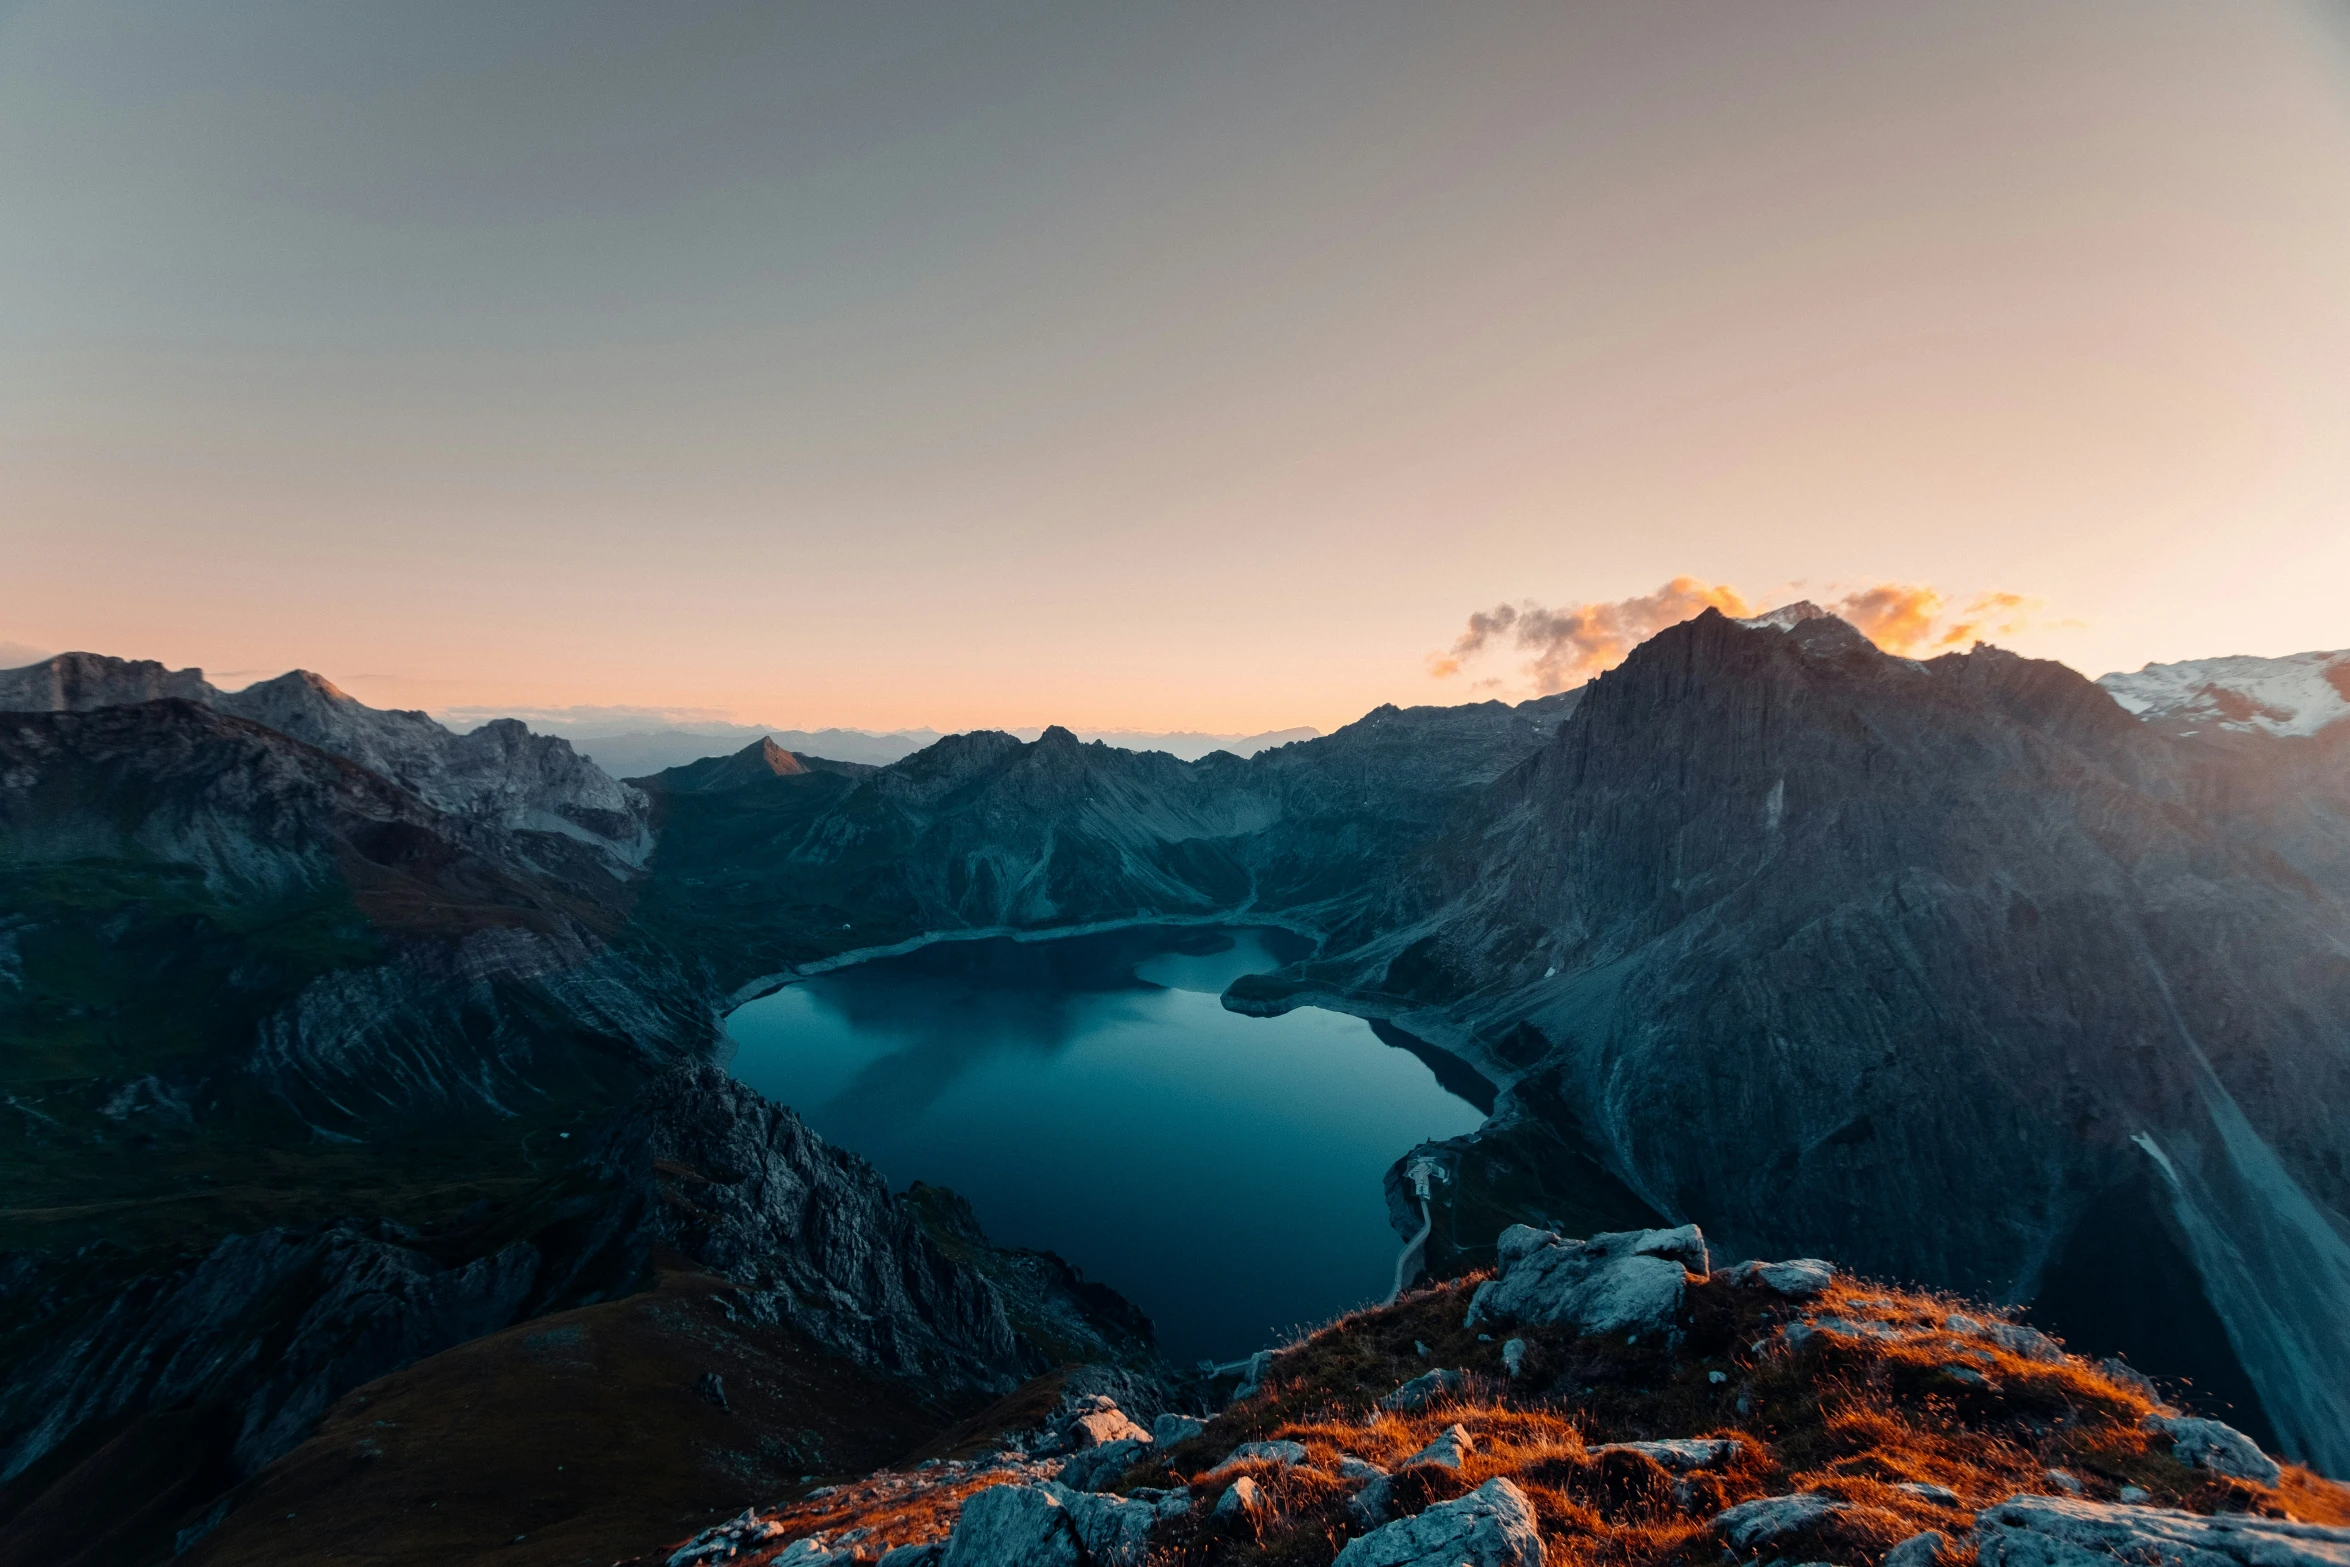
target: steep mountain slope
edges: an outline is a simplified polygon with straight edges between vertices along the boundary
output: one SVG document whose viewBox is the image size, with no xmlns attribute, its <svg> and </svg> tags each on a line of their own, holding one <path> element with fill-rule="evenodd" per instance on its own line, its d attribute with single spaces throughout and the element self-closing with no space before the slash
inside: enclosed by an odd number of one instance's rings
<svg viewBox="0 0 2350 1567">
<path fill-rule="evenodd" d="M 1048 1259 L 1008 1291 L 1005 1270 L 1038 1254 L 998 1254 L 974 1233 L 935 1239 L 925 1204 L 893 1194 L 869 1164 L 821 1141 L 788 1113 L 704 1066 L 661 1077 L 572 1165 L 506 1204 L 487 1203 L 431 1230 L 350 1221 L 229 1238 L 183 1265 L 120 1282 L 106 1295 L 74 1287 L 89 1261 L 13 1258 L 0 1272 L 11 1313 L 0 1414 L 0 1552 L 39 1536 L 71 1543 L 50 1560 L 149 1560 L 220 1521 L 214 1498 L 287 1454 L 349 1390 L 445 1349 L 551 1312 L 629 1297 L 665 1276 L 692 1275 L 700 1289 L 668 1303 L 710 1319 L 682 1334 L 652 1317 L 635 1337 L 667 1364 L 694 1364 L 693 1342 L 733 1338 L 736 1396 L 752 1396 L 774 1376 L 819 1376 L 883 1399 L 897 1419 L 937 1429 L 1077 1351 L 1100 1361 L 1148 1360 L 1149 1333 L 1129 1307 Z M 127 1509 L 103 1504 L 137 1474 L 162 1468 L 166 1505 Z M 523 1419 L 536 1389 L 522 1387 L 484 1418 Z M 1049 1345 L 1019 1324 L 1050 1320 Z"/>
<path fill-rule="evenodd" d="M 2287 1450 L 2350 1468 L 2350 1405 L 2320 1369 L 2350 1355 L 2350 1257 L 2337 1216 L 2350 1206 L 2350 1136 L 2331 1107 L 2350 1101 L 2350 887 L 2296 870 L 2275 848 L 2273 823 L 2239 809 L 2229 753 L 2166 739 L 2068 670 L 1986 648 L 1921 664 L 1886 656 L 1832 617 L 1747 628 L 1710 613 L 1661 634 L 1588 688 L 1573 722 L 1503 781 L 1425 866 L 1422 917 L 1321 965 L 1363 991 L 1424 1005 L 1543 1095 L 1658 1214 L 1699 1219 L 1734 1253 L 1831 1251 L 1874 1273 L 2025 1300 L 2064 1273 L 2101 1201 L 2133 1198 L 2188 1255 Z M 2337 862 L 2346 818 L 2316 813 L 2296 830 Z"/>
<path fill-rule="evenodd" d="M 315 1128 L 342 1134 L 371 1119 L 464 1104 L 499 1108 L 529 1077 L 535 1053 L 562 1039 L 659 1060 L 708 1032 L 690 989 L 610 945 L 625 920 L 626 890 L 609 875 L 606 857 L 565 834 L 503 831 L 436 811 L 379 775 L 262 726 L 188 701 L 80 712 L 0 715 L 0 866 L 10 892 L 8 1030 L 30 1047 L 11 1053 L 11 1089 L 28 1104 L 53 1091 L 68 1104 L 120 1089 L 111 1073 L 145 1074 L 191 1123 L 218 1082 L 254 1085 Z"/>
</svg>

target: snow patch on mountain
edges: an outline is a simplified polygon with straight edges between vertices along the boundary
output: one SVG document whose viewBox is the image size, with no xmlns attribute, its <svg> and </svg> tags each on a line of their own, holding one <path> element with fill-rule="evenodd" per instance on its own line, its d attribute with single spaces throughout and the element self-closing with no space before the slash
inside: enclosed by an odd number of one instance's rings
<svg viewBox="0 0 2350 1567">
<path fill-rule="evenodd" d="M 2350 715 L 2350 650 L 2308 652 L 2277 658 L 2234 656 L 2167 664 L 2149 664 L 2135 672 L 2111 672 L 2096 681 L 2128 712 L 2186 734 L 2204 729 L 2283 736 L 2309 736 Z"/>
<path fill-rule="evenodd" d="M 1806 621 L 1820 619 L 1835 618 L 1830 611 L 1809 600 L 1799 600 L 1755 616 L 1737 619 L 1734 623 L 1748 628 L 1789 630 Z"/>
</svg>

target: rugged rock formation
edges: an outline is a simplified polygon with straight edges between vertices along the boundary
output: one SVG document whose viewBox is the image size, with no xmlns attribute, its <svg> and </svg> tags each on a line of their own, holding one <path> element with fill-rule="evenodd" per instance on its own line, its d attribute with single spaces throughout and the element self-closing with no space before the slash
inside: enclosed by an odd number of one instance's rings
<svg viewBox="0 0 2350 1567">
<path fill-rule="evenodd" d="M 788 1321 L 831 1350 L 859 1364 L 920 1378 L 942 1392 L 1006 1390 L 1051 1364 L 1047 1351 L 1015 1330 L 1002 1292 L 980 1270 L 951 1258 L 932 1235 L 917 1204 L 894 1194 L 865 1160 L 823 1142 L 789 1111 L 765 1101 L 713 1067 L 688 1067 L 659 1080 L 606 1134 L 590 1163 L 631 1194 L 610 1216 L 635 1252 L 666 1245 L 743 1286 L 742 1308 L 771 1320 Z M 1148 1341 L 1133 1319 L 1110 1320 L 1079 1307 L 1096 1358 L 1124 1358 Z"/>
<path fill-rule="evenodd" d="M 1686 1281 L 1708 1277 L 1706 1244 L 1696 1227 L 1614 1233 L 1577 1241 L 1519 1224 L 1504 1232 L 1496 1243 L 1501 1273 L 1478 1286 L 1470 1308 L 1470 1321 L 1571 1325 L 1584 1334 L 1669 1331 L 1681 1312 Z"/>
<path fill-rule="evenodd" d="M 170 670 L 156 661 L 118 659 L 96 654 L 74 652 L 57 655 L 40 663 L 0 672 L 0 711 L 50 711 L 83 712 L 103 707 L 129 705 L 170 698 L 205 702 L 218 695 L 198 669 Z"/>
<path fill-rule="evenodd" d="M 198 702 L 241 717 L 350 761 L 407 791 L 439 812 L 512 835 L 554 835 L 586 847 L 616 874 L 642 865 L 652 846 L 647 803 L 640 791 L 615 781 L 558 738 L 534 735 L 515 719 L 498 720 L 464 735 L 454 734 L 422 712 L 372 709 L 348 696 L 323 677 L 301 669 L 229 694 L 212 687 L 198 670 L 165 671 L 161 666 L 71 652 L 27 668 L 0 673 L 0 711 L 87 712 L 168 698 Z"/>
<path fill-rule="evenodd" d="M 0 714 L 0 865 L 9 868 L 10 936 L 18 983 L 0 1001 L 0 1014 L 29 1036 L 65 1026 L 48 992 L 137 1009 L 176 962 L 193 969 L 185 1009 L 150 1026 L 131 1059 L 179 1076 L 188 1103 L 196 1083 L 230 1076 L 262 1085 L 311 1124 L 345 1136 L 370 1118 L 466 1105 L 502 1106 L 548 1068 L 547 1051 L 597 1048 L 657 1063 L 710 1037 L 699 992 L 656 951 L 616 949 L 626 898 L 603 856 L 571 837 L 444 814 L 381 775 L 261 725 L 191 701 L 81 711 Z"/>
<path fill-rule="evenodd" d="M 995 731 L 953 736 L 866 778 L 799 777 L 711 794 L 665 790 L 661 848 L 638 916 L 647 929 L 709 958 L 732 985 L 807 962 L 950 930 L 1071 927 L 1157 916 L 1209 917 L 1251 909 L 1322 928 L 1380 923 L 1397 895 L 1392 872 L 1506 768 L 1532 753 L 1573 707 L 1573 693 L 1526 704 L 1379 710 L 1333 735 L 1240 758 L 1218 752 L 1193 763 L 1081 741 L 1058 727 L 1031 743 Z"/>
<path fill-rule="evenodd" d="M 384 1222 L 230 1237 L 187 1267 L 125 1279 L 109 1277 L 103 1259 L 0 1258 L 0 1300 L 11 1324 L 11 1366 L 0 1378 L 0 1483 L 10 1480 L 89 1433 L 170 1411 L 193 1410 L 225 1433 L 229 1483 L 253 1475 L 303 1438 L 341 1394 L 403 1365 L 530 1317 L 643 1289 L 661 1258 L 734 1284 L 729 1311 L 793 1327 L 842 1360 L 907 1380 L 919 1400 L 949 1408 L 1006 1391 L 1053 1363 L 1046 1349 L 1013 1328 L 1005 1297 L 976 1266 L 949 1256 L 929 1234 L 918 1206 L 892 1194 L 874 1169 L 710 1067 L 660 1078 L 575 1166 L 511 1206 L 429 1235 Z M 1082 1300 L 1063 1301 L 1056 1320 L 1092 1325 L 1083 1348 L 1105 1362 L 1148 1360 L 1148 1332 L 1122 1308 L 1104 1315 Z"/>
<path fill-rule="evenodd" d="M 1977 1521 L 1979 1559 L 1989 1567 L 2096 1567 L 2117 1560 L 2167 1567 L 2337 1567 L 2350 1562 L 2350 1530 L 2257 1517 L 2200 1515 L 2176 1510 L 2094 1503 L 2066 1497 L 2020 1495 L 1985 1511 Z"/>
</svg>

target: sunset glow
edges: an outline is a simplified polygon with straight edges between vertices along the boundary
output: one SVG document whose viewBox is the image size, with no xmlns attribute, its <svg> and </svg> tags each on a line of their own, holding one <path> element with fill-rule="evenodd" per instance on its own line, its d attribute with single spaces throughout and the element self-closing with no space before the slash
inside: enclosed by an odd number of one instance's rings
<svg viewBox="0 0 2350 1567">
<path fill-rule="evenodd" d="M 312 665 L 369 703 L 442 709 L 618 705 L 808 726 L 1067 724 L 1246 731 L 1569 682 L 1616 654 L 1618 631 L 1496 648 L 1443 676 L 1473 608 L 1628 605 L 1681 578 L 1748 606 L 1835 601 L 1888 646 L 1928 652 L 1986 637 L 2096 673 L 2155 660 L 2343 646 L 2350 539 L 2350 48 L 2336 13 L 2291 4 L 1680 7 L 937 8 L 901 16 L 743 5 L 664 14 L 530 5 L 353 14 L 243 0 L 203 12 L 36 0 L 0 14 L 0 536 L 9 564 L 0 639 L 202 665 L 224 686 Z"/>
</svg>

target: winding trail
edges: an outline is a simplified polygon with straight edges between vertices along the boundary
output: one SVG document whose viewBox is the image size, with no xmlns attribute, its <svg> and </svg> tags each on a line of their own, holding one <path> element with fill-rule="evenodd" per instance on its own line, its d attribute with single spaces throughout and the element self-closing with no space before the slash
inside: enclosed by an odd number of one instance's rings
<svg viewBox="0 0 2350 1567">
<path fill-rule="evenodd" d="M 1382 1305 L 1393 1305 L 1416 1270 L 1415 1264 L 1432 1232 L 1431 1180 L 1451 1180 L 1450 1171 L 1434 1158 L 1423 1154 L 1413 1158 L 1404 1171 L 1422 1208 L 1423 1224 L 1419 1231 L 1406 1242 L 1397 1262 L 1393 1287 Z"/>
<path fill-rule="evenodd" d="M 1400 1296 L 1412 1272 L 1416 1271 L 1414 1265 L 1432 1231 L 1432 1210 L 1428 1199 L 1423 1194 L 1421 1201 L 1423 1224 L 1420 1230 L 1406 1242 L 1397 1262 L 1394 1282 L 1389 1294 L 1381 1304 L 1392 1305 Z"/>
</svg>

